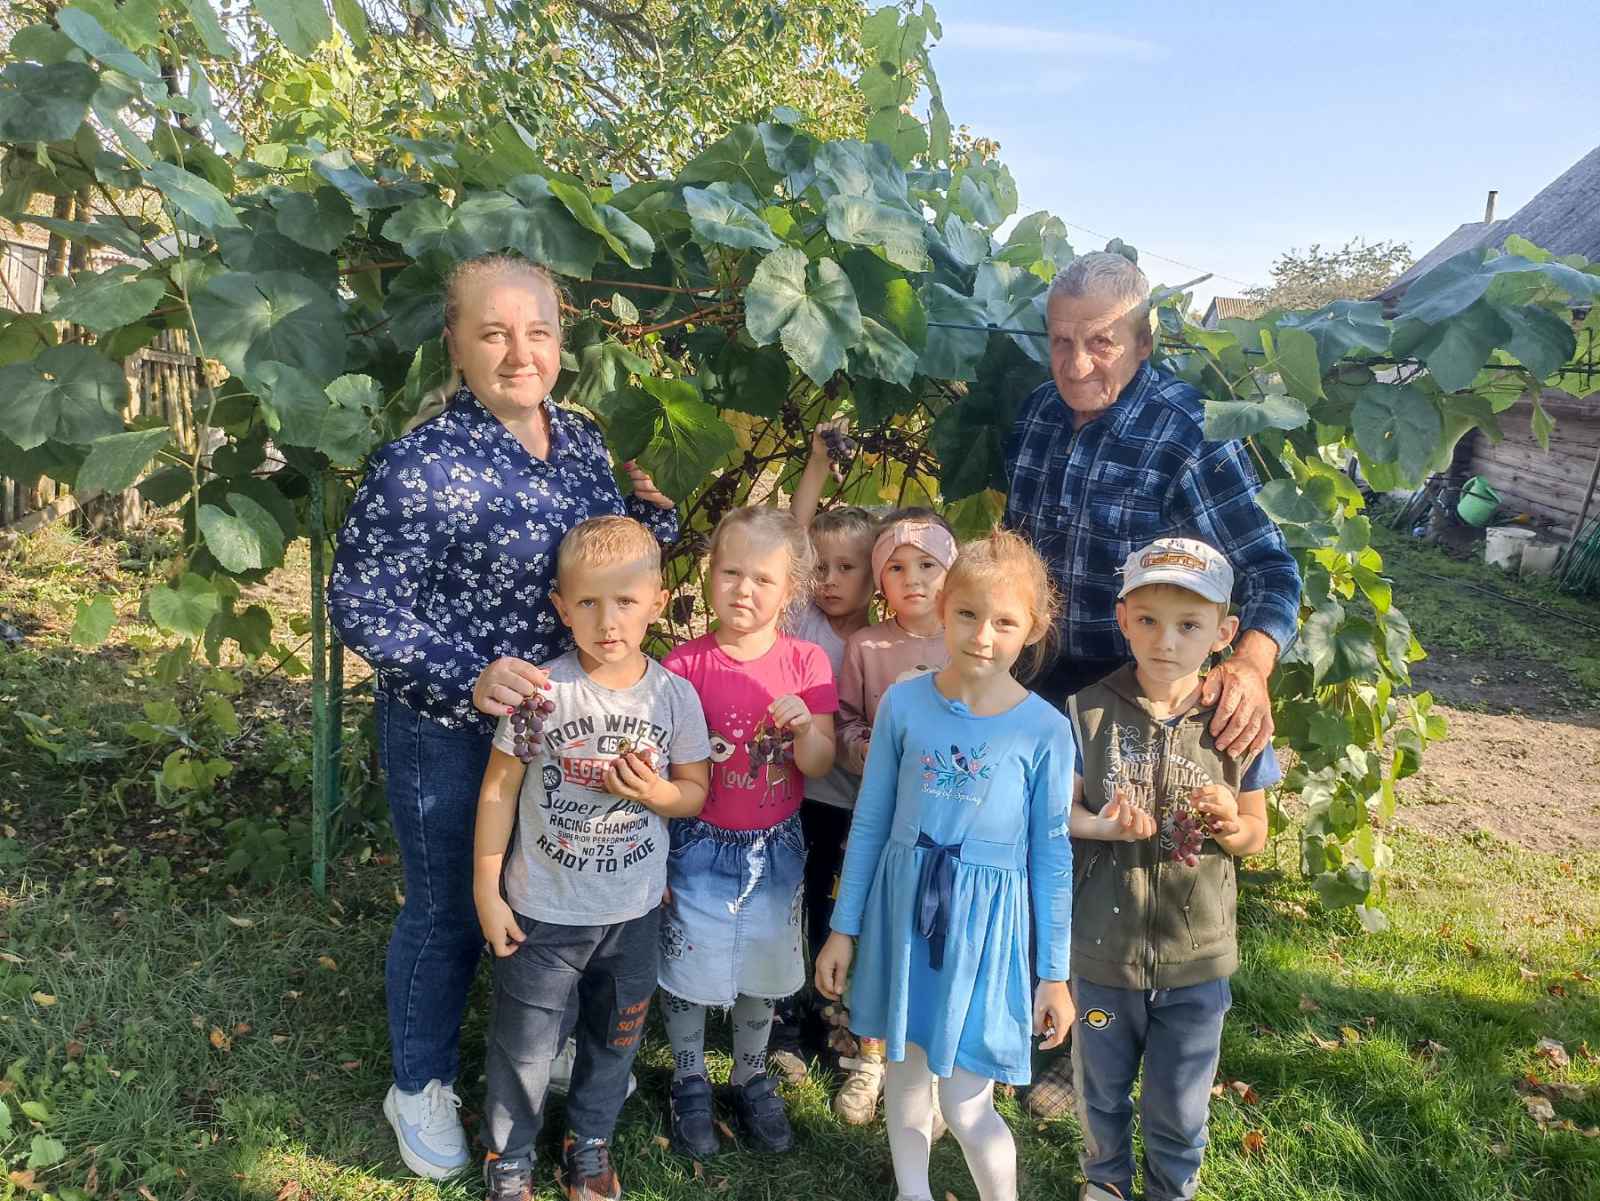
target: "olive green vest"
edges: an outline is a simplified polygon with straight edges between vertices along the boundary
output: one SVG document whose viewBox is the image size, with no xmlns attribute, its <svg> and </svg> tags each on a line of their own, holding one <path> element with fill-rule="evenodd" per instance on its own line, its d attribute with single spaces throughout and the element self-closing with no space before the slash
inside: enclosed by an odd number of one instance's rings
<svg viewBox="0 0 1600 1201">
<path fill-rule="evenodd" d="M 1158 834 L 1135 843 L 1075 838 L 1071 976 L 1105 986 L 1147 990 L 1180 987 L 1230 976 L 1238 966 L 1236 935 L 1237 872 L 1233 857 L 1208 838 L 1201 847 L 1197 868 L 1170 860 L 1166 822 L 1174 801 L 1186 801 L 1191 789 L 1212 783 L 1225 785 L 1237 795 L 1249 757 L 1242 761 L 1218 751 L 1208 729 L 1215 708 L 1196 709 L 1170 724 L 1153 717 L 1130 663 L 1072 698 L 1068 706 L 1083 755 L 1084 806 L 1096 814 L 1112 800 L 1119 786 L 1157 820 Z"/>
</svg>

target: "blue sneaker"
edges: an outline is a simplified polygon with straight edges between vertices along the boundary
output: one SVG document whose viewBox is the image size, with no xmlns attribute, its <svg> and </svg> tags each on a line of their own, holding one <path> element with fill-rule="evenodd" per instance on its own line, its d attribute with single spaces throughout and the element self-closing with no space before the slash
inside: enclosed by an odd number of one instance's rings
<svg viewBox="0 0 1600 1201">
<path fill-rule="evenodd" d="M 457 1113 L 461 1102 L 451 1086 L 434 1078 L 421 1092 L 407 1093 L 392 1085 L 384 1099 L 383 1112 L 396 1134 L 401 1158 L 411 1171 L 425 1178 L 443 1180 L 466 1168 L 470 1159 L 465 1133 Z"/>
</svg>

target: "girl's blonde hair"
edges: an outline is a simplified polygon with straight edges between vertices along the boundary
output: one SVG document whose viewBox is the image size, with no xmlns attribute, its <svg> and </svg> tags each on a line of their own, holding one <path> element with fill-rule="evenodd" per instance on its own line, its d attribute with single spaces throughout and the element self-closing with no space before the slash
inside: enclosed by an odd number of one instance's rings
<svg viewBox="0 0 1600 1201">
<path fill-rule="evenodd" d="M 1030 679 L 1053 658 L 1057 636 L 1056 619 L 1060 609 L 1059 594 L 1043 561 L 1027 540 L 1011 531 L 996 526 L 987 537 L 962 545 L 954 565 L 948 571 L 941 596 L 941 609 L 957 589 L 968 586 L 986 590 L 1006 588 L 1025 598 L 1030 621 L 1028 637 L 1031 641 L 1019 662 L 1017 672 L 1019 679 Z"/>
<path fill-rule="evenodd" d="M 722 517 L 712 534 L 709 556 L 713 573 L 723 540 L 732 531 L 740 531 L 762 547 L 785 547 L 789 556 L 789 584 L 788 612 L 793 613 L 809 601 L 814 583 L 816 558 L 806 531 L 788 511 L 765 505 L 752 505 L 731 510 Z"/>
<path fill-rule="evenodd" d="M 487 253 L 458 262 L 445 277 L 443 293 L 443 324 L 446 332 L 452 331 L 459 320 L 462 294 L 470 283 L 482 277 L 519 274 L 529 276 L 547 286 L 556 298 L 558 318 L 557 329 L 558 342 L 565 337 L 560 315 L 566 295 L 557 277 L 543 264 L 509 253 Z M 425 397 L 416 414 L 406 422 L 404 432 L 408 432 L 443 411 L 463 384 L 460 370 L 453 364 L 445 381 Z"/>
</svg>

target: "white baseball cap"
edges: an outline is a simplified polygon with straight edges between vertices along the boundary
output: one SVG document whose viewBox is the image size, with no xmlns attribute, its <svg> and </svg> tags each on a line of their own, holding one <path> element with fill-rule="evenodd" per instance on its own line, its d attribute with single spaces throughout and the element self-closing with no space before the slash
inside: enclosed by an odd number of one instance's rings
<svg viewBox="0 0 1600 1201">
<path fill-rule="evenodd" d="M 1225 604 L 1231 601 L 1234 573 L 1226 558 L 1212 546 L 1200 540 L 1181 538 L 1162 538 L 1129 555 L 1121 568 L 1123 579 L 1118 600 L 1135 589 L 1149 584 L 1166 583 L 1177 585 L 1214 602 Z"/>
</svg>

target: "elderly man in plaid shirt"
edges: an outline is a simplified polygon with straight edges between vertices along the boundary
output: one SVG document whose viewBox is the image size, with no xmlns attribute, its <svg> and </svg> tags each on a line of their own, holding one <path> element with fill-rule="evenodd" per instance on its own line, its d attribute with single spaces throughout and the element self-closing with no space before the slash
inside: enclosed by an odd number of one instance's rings
<svg viewBox="0 0 1600 1201">
<path fill-rule="evenodd" d="M 1006 448 L 1007 525 L 1027 536 L 1045 559 L 1064 597 L 1058 659 L 1035 688 L 1057 705 L 1128 660 L 1130 652 L 1114 620 L 1120 566 L 1132 551 L 1166 535 L 1199 538 L 1220 549 L 1234 569 L 1241 631 L 1230 656 L 1204 678 L 1202 704 L 1218 704 L 1212 727 L 1219 748 L 1241 754 L 1267 745 L 1273 730 L 1267 682 L 1280 654 L 1295 637 L 1301 581 L 1280 530 L 1254 501 L 1260 486 L 1242 443 L 1209 441 L 1204 434 L 1204 397 L 1198 390 L 1148 362 L 1153 347 L 1147 280 L 1137 266 L 1119 254 L 1095 253 L 1078 258 L 1053 281 L 1046 303 L 1052 377 L 1023 403 Z M 1038 1076 L 1027 1103 L 1037 1117 L 1060 1117 L 1071 1105 L 1069 1056 L 1061 1055 Z"/>
</svg>

